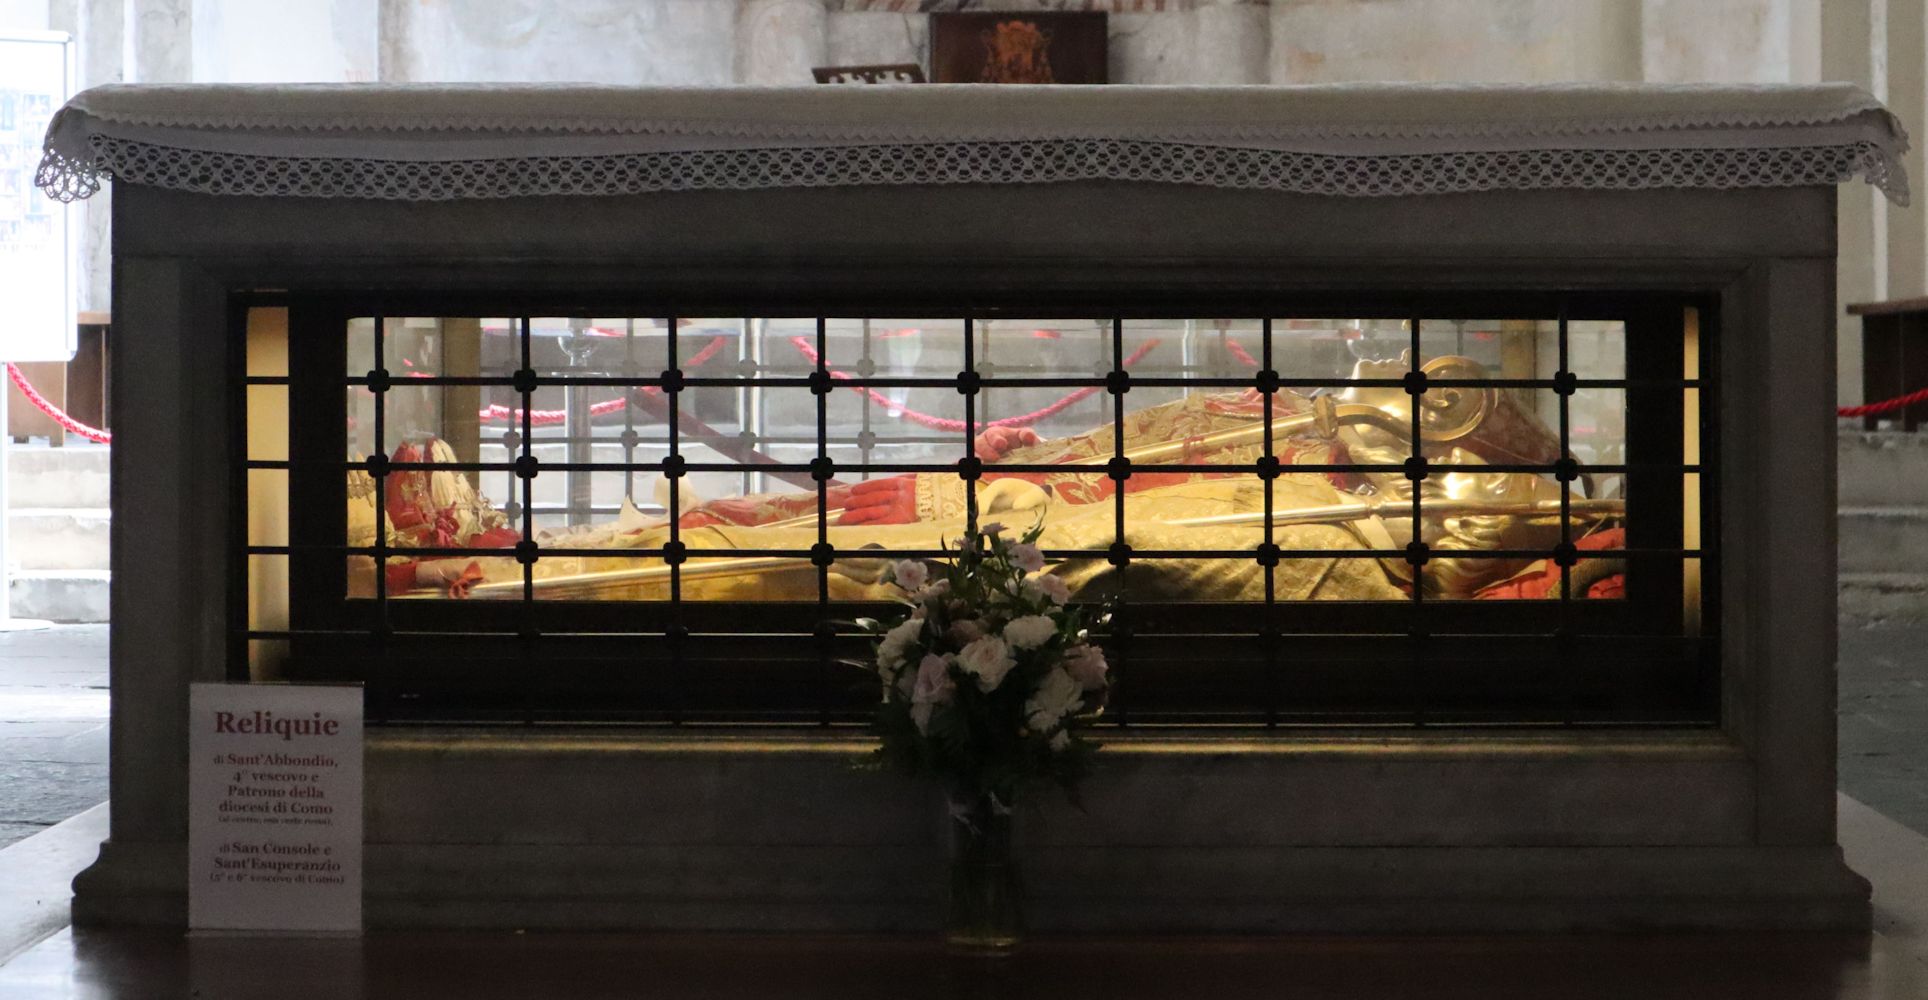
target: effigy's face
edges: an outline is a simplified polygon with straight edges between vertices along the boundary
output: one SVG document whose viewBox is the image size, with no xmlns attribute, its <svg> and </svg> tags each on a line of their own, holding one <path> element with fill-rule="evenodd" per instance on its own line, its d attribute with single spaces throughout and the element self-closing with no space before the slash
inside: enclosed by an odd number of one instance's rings
<svg viewBox="0 0 1928 1000">
<path fill-rule="evenodd" d="M 1551 472 L 1563 453 L 1551 393 L 1507 384 L 1503 369 L 1535 371 L 1547 331 L 1532 323 L 1459 330 L 1453 353 L 1422 357 L 1426 390 L 1410 394 L 1411 357 L 1354 360 L 1345 353 L 1345 325 L 1273 324 L 1272 364 L 1287 383 L 1268 394 L 1257 387 L 1264 327 L 1222 321 L 1105 323 L 979 321 L 970 330 L 982 388 L 970 396 L 945 383 L 965 364 L 961 322 L 880 321 L 684 320 L 671 332 L 657 320 L 576 320 L 531 333 L 534 362 L 555 380 L 525 396 L 506 387 L 385 392 L 380 420 L 351 398 L 351 458 L 385 454 L 396 469 L 349 489 L 348 533 L 392 549 L 381 584 L 401 597 L 590 600 L 880 600 L 895 596 L 882 569 L 901 553 L 937 554 L 975 521 L 1040 528 L 1052 573 L 1086 601 L 1125 592 L 1156 600 L 1262 600 L 1269 576 L 1276 600 L 1408 600 L 1414 587 L 1445 599 L 1544 596 L 1548 561 L 1512 554 L 1621 530 L 1625 512 L 1599 483 L 1565 492 Z M 483 378 L 519 369 L 513 325 L 413 319 L 384 332 L 393 367 Z M 1571 438 L 1594 456 L 1621 456 L 1619 420 L 1598 420 Z M 703 383 L 669 390 L 650 377 L 624 387 L 614 375 L 674 368 Z M 1302 554 L 1271 566 L 1225 556 L 1269 545 Z M 375 564 L 351 556 L 350 592 L 374 591 Z M 1440 553 L 1415 575 L 1406 547 L 1416 541 Z M 1415 400 L 1426 474 L 1411 476 Z M 796 386 L 819 369 L 830 377 L 828 394 Z M 821 576 L 812 555 L 826 542 L 836 554 Z M 1123 569 L 1106 559 L 1121 543 L 1136 555 Z M 1342 385 L 1292 386 L 1292 380 L 1343 380 Z M 661 554 L 678 547 L 689 556 L 672 566 Z M 1546 472 L 1484 468 L 1544 464 Z"/>
</svg>

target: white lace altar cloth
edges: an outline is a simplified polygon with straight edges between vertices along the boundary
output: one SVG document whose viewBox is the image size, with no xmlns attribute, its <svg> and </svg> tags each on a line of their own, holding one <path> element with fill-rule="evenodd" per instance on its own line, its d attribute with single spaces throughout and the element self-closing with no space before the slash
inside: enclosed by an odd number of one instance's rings
<svg viewBox="0 0 1928 1000">
<path fill-rule="evenodd" d="M 1103 180 L 1186 184 L 1339 196 L 1386 196 L 1529 189 L 1757 188 L 1840 184 L 1859 175 L 1903 205 L 1909 193 L 1900 160 L 1908 138 L 1894 116 L 1857 87 L 1833 85 L 1729 87 L 1632 85 L 1506 86 L 1347 85 L 1302 87 L 1062 87 L 926 85 L 804 88 L 650 89 L 573 86 L 107 86 L 77 95 L 51 122 L 36 183 L 65 202 L 90 196 L 104 179 L 206 194 L 432 201 L 554 195 L 601 196 L 684 190 Z"/>
</svg>

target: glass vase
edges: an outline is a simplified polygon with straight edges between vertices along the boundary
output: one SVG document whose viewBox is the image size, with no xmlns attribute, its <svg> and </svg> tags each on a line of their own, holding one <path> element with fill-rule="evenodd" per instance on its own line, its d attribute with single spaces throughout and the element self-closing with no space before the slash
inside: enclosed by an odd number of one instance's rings
<svg viewBox="0 0 1928 1000">
<path fill-rule="evenodd" d="M 1010 809 L 996 804 L 988 797 L 952 798 L 950 805 L 951 848 L 946 936 L 949 944 L 957 949 L 983 954 L 1007 954 L 1017 946 L 1022 936 L 1022 889 L 1018 866 L 1013 856 L 1013 815 Z"/>
</svg>

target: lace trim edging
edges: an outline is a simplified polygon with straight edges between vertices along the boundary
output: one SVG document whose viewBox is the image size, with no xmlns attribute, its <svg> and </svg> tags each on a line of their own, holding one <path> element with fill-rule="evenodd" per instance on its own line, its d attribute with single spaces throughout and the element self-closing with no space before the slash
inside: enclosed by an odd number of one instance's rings
<svg viewBox="0 0 1928 1000">
<path fill-rule="evenodd" d="M 604 196 L 677 191 L 920 184 L 1037 183 L 1101 180 L 1180 184 L 1349 197 L 1401 196 L 1501 190 L 1563 189 L 1760 188 L 1840 184 L 1859 175 L 1903 206 L 1909 201 L 1906 179 L 1882 145 L 1869 141 L 1824 146 L 1661 149 L 1548 149 L 1380 155 L 1342 155 L 1112 139 L 1052 139 L 666 152 L 445 161 L 407 161 L 266 156 L 185 149 L 95 135 L 84 158 L 47 150 L 36 173 L 36 184 L 54 199 L 69 203 L 95 194 L 105 179 L 210 195 L 440 201 L 546 196 Z"/>
<path fill-rule="evenodd" d="M 1213 142 L 1372 139 L 1448 140 L 1468 137 L 1530 139 L 1648 131 L 1677 132 L 1698 129 L 1739 129 L 1833 125 L 1873 112 L 1901 150 L 1909 140 L 1898 118 L 1871 96 L 1833 109 L 1715 110 L 1437 123 L 1416 121 L 1282 125 L 1266 124 L 1161 125 L 1161 135 L 1137 141 Z M 792 138 L 860 144 L 1021 141 L 1055 138 L 1103 138 L 1099 135 L 1062 135 L 1062 125 L 1022 127 L 1000 124 L 996 135 L 956 136 L 956 126 L 901 123 L 882 125 L 818 122 L 785 123 L 636 117 L 620 112 L 531 121 L 529 114 L 418 113 L 389 109 L 380 114 L 380 128 L 404 132 L 516 132 L 534 130 L 549 134 L 648 134 L 777 139 Z M 122 113 L 70 107 L 57 112 L 51 134 L 94 135 L 85 123 L 207 130 L 289 130 L 312 134 L 363 131 L 371 126 L 369 115 L 286 111 L 210 113 Z M 1456 89 L 1511 90 L 1510 84 L 1486 88 L 1460 86 Z M 72 129 L 63 119 L 77 115 Z"/>
</svg>

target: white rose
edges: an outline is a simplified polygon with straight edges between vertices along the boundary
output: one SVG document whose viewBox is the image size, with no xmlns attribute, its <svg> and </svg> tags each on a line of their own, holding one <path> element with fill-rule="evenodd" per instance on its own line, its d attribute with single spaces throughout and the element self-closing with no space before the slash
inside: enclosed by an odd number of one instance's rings
<svg viewBox="0 0 1928 1000">
<path fill-rule="evenodd" d="M 1054 751 L 1063 751 L 1070 745 L 1070 735 L 1068 730 L 1061 729 L 1052 735 L 1048 742 L 1049 748 Z"/>
<path fill-rule="evenodd" d="M 898 586 L 906 591 L 914 591 L 923 586 L 928 578 L 928 568 L 925 563 L 915 560 L 902 560 L 895 564 L 892 571 L 893 580 Z"/>
<path fill-rule="evenodd" d="M 1043 569 L 1044 561 L 1041 552 L 1035 545 L 1028 543 L 1020 543 L 1011 547 L 1009 555 L 1012 564 L 1018 568 L 1028 573 L 1033 573 Z"/>
<path fill-rule="evenodd" d="M 987 636 L 973 641 L 964 647 L 957 656 L 958 666 L 976 679 L 980 690 L 987 693 L 996 689 L 1015 664 L 1005 640 L 994 636 Z"/>
<path fill-rule="evenodd" d="M 1004 637 L 1013 647 L 1023 650 L 1035 649 L 1047 642 L 1058 633 L 1058 625 L 1050 617 L 1042 615 L 1030 615 L 1017 618 L 1008 623 L 1003 630 Z"/>
<path fill-rule="evenodd" d="M 949 594 L 950 584 L 949 579 L 938 579 L 923 587 L 917 594 L 918 599 L 927 604 L 940 604 L 945 596 Z"/>
<path fill-rule="evenodd" d="M 1077 710 L 1083 699 L 1083 689 L 1080 683 L 1062 670 L 1054 669 L 1048 672 L 1024 706 L 1027 726 L 1034 732 L 1046 732 L 1059 725 L 1063 719 Z"/>
<path fill-rule="evenodd" d="M 922 617 L 913 617 L 887 631 L 879 644 L 877 657 L 880 668 L 894 669 L 905 664 L 907 651 L 916 643 L 924 625 Z"/>
</svg>

